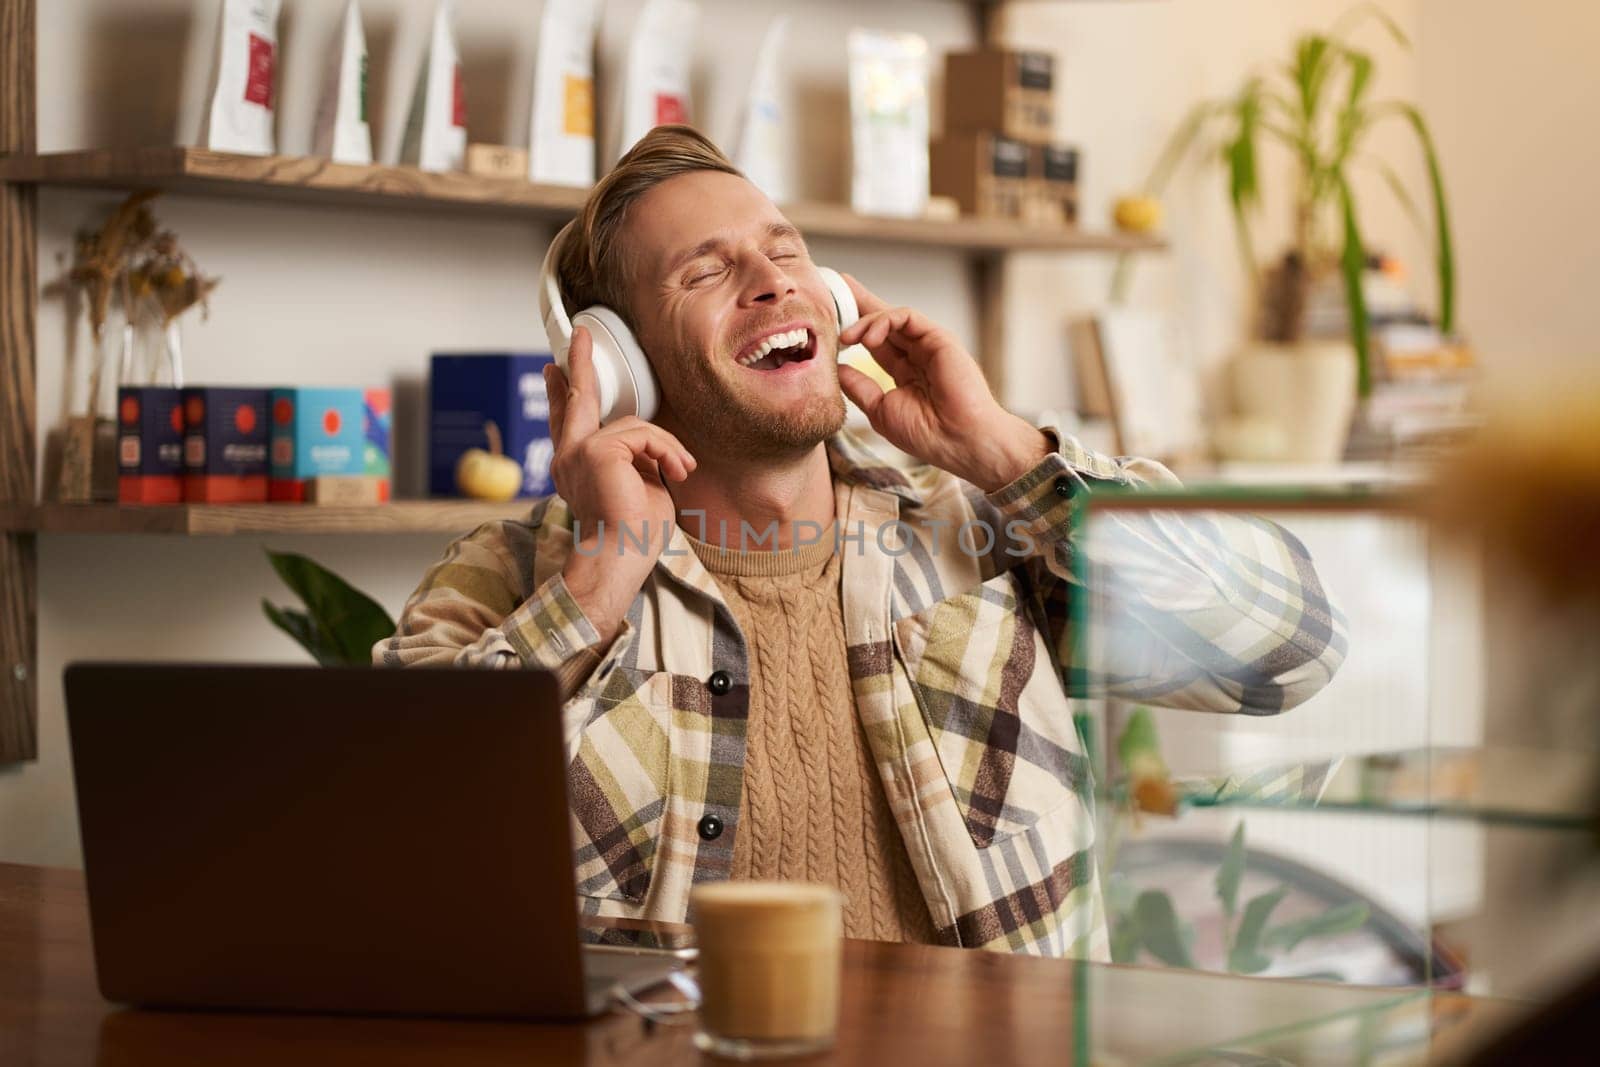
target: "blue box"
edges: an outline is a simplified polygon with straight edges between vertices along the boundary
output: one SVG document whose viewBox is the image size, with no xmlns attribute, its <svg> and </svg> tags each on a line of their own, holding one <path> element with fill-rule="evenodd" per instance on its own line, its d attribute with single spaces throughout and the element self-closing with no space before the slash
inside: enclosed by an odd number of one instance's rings
<svg viewBox="0 0 1600 1067">
<path fill-rule="evenodd" d="M 549 469 L 553 455 L 549 424 L 549 407 L 543 380 L 543 367 L 554 360 L 549 353 L 439 353 L 432 355 L 430 389 L 429 493 L 437 497 L 459 496 L 455 483 L 455 467 L 461 455 L 471 448 L 488 448 L 485 424 L 492 420 L 500 429 L 504 452 L 522 464 L 524 475 L 519 497 L 537 497 L 554 491 Z"/>
<path fill-rule="evenodd" d="M 273 501 L 305 501 L 308 482 L 321 475 L 358 476 L 365 474 L 365 392 L 359 388 L 278 388 L 271 391 L 270 479 L 269 496 Z"/>
<path fill-rule="evenodd" d="M 171 387 L 124 387 L 118 389 L 119 502 L 123 503 L 166 504 L 181 502 L 183 489 L 183 448 L 184 420 L 181 389 Z"/>
</svg>

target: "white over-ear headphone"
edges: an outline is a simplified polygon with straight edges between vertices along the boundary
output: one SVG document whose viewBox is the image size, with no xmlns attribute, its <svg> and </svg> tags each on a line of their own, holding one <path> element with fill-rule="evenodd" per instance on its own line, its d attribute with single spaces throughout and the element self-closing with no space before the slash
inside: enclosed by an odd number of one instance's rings
<svg viewBox="0 0 1600 1067">
<path fill-rule="evenodd" d="M 542 267 L 539 288 L 540 312 L 555 359 L 564 372 L 568 369 L 568 353 L 575 327 L 586 326 L 592 339 L 593 365 L 598 383 L 601 424 L 632 414 L 649 421 L 659 411 L 660 394 L 656 377 L 643 351 L 627 325 L 615 311 L 602 305 L 590 305 L 569 318 L 561 292 L 558 266 L 560 250 L 574 223 L 569 222 L 553 237 Z M 859 315 L 855 297 L 841 276 L 830 268 L 817 268 L 832 296 L 840 331 L 856 321 Z"/>
</svg>

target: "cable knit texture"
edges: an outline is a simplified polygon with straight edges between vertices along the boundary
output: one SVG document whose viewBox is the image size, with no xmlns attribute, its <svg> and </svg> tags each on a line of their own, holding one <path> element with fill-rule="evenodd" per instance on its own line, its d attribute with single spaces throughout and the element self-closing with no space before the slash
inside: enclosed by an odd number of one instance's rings
<svg viewBox="0 0 1600 1067">
<path fill-rule="evenodd" d="M 855 708 L 848 673 L 841 601 L 840 564 L 831 530 L 817 543 L 794 550 L 739 552 L 689 538 L 693 549 L 716 579 L 750 648 L 751 688 L 739 831 L 735 839 L 732 878 L 795 879 L 835 885 L 843 895 L 845 936 L 877 940 L 935 942 L 933 925 L 887 801 Z"/>
</svg>

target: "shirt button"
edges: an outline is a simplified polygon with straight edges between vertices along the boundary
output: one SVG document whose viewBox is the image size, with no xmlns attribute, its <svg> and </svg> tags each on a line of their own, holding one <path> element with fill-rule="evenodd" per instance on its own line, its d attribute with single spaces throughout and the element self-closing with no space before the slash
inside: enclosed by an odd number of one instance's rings
<svg viewBox="0 0 1600 1067">
<path fill-rule="evenodd" d="M 700 819 L 697 825 L 697 832 L 702 839 L 709 841 L 719 838 L 723 830 L 723 821 L 718 817 L 708 813 Z"/>
<path fill-rule="evenodd" d="M 713 694 L 718 696 L 726 694 L 732 688 L 732 679 L 726 671 L 716 670 L 709 676 L 707 683 L 708 687 Z"/>
<path fill-rule="evenodd" d="M 1071 479 L 1066 476 L 1061 476 L 1056 479 L 1053 485 L 1054 492 L 1059 496 L 1064 498 L 1072 496 L 1073 490 L 1073 485 Z"/>
</svg>

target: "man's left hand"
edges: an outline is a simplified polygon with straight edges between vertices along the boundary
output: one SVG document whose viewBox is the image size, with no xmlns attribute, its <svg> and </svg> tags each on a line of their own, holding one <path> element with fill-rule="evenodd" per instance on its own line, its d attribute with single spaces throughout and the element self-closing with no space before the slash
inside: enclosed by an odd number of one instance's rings
<svg viewBox="0 0 1600 1067">
<path fill-rule="evenodd" d="M 840 333 L 839 348 L 861 343 L 897 385 L 886 394 L 868 375 L 841 363 L 837 370 L 842 390 L 865 413 L 872 428 L 900 450 L 967 481 L 988 493 L 1003 487 L 1043 460 L 1052 447 L 1046 434 L 1005 409 L 994 398 L 975 359 L 945 330 L 910 308 L 889 306 L 849 275 L 843 275 L 857 301 L 860 319 Z"/>
</svg>

